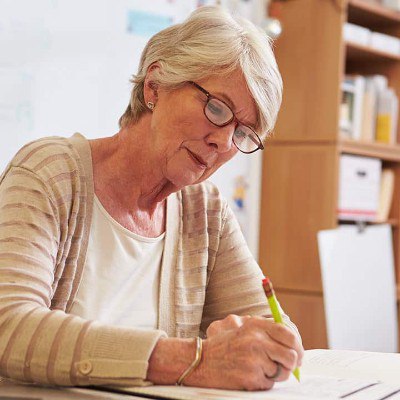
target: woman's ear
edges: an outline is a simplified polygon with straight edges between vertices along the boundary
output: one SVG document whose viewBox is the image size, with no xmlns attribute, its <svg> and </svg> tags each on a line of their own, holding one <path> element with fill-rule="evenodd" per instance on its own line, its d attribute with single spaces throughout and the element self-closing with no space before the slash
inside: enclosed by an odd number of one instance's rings
<svg viewBox="0 0 400 400">
<path fill-rule="evenodd" d="M 146 75 L 144 83 L 144 99 L 146 104 L 151 103 L 154 105 L 156 104 L 158 97 L 158 89 L 157 76 L 160 72 L 161 67 L 159 63 L 155 62 L 156 63 L 151 64 L 148 69 Z"/>
</svg>

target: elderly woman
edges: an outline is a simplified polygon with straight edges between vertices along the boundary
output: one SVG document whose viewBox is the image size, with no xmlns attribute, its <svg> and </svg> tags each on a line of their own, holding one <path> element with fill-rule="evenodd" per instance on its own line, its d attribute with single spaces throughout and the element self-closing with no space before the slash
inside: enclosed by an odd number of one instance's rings
<svg viewBox="0 0 400 400">
<path fill-rule="evenodd" d="M 69 139 L 55 137 L 45 138 L 24 146 L 10 163 L 0 180 L 0 375 L 12 379 L 55 385 L 100 385 L 181 384 L 207 387 L 254 390 L 271 388 L 276 380 L 285 380 L 301 362 L 303 352 L 297 330 L 285 315 L 286 326 L 273 323 L 261 284 L 262 273 L 248 250 L 232 212 L 216 188 L 205 180 L 238 152 L 250 153 L 263 148 L 262 140 L 273 127 L 281 101 L 281 79 L 267 37 L 249 22 L 234 19 L 221 8 L 205 7 L 196 11 L 184 22 L 166 29 L 151 38 L 143 53 L 127 110 L 120 120 L 120 131 L 112 137 L 89 141 L 77 133 Z"/>
</svg>

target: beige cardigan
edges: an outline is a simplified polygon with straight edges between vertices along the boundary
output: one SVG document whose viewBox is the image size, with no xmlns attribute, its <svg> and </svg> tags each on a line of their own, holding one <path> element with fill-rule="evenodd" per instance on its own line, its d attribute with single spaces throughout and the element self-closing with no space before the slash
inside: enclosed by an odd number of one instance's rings
<svg viewBox="0 0 400 400">
<path fill-rule="evenodd" d="M 23 147 L 10 163 L 0 179 L 0 376 L 20 380 L 59 385 L 144 385 L 150 354 L 160 336 L 192 337 L 203 334 L 210 322 L 230 314 L 267 315 L 269 311 L 261 286 L 261 271 L 249 252 L 233 214 L 214 186 L 208 183 L 188 187 L 167 198 L 167 224 L 161 274 L 159 309 L 159 330 L 143 330 L 117 327 L 86 320 L 68 314 L 78 289 L 84 265 L 90 228 L 94 195 L 90 146 L 83 136 L 76 134 L 69 139 L 53 137 L 41 139 Z"/>
</svg>

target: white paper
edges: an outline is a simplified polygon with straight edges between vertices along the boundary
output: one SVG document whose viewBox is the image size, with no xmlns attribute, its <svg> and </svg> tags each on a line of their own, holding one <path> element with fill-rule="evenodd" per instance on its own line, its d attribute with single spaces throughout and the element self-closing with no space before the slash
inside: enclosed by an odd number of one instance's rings
<svg viewBox="0 0 400 400">
<path fill-rule="evenodd" d="M 382 383 L 375 380 L 366 380 L 346 379 L 330 377 L 314 376 L 306 376 L 301 382 L 279 383 L 275 384 L 271 390 L 250 392 L 246 391 L 237 391 L 221 390 L 191 387 L 157 386 L 138 388 L 126 389 L 127 392 L 148 394 L 162 398 L 166 398 L 188 400 L 230 400 L 234 399 L 269 400 L 336 400 L 344 397 L 348 400 L 380 400 L 383 396 L 398 390 L 400 391 L 400 385 L 394 385 Z"/>
<path fill-rule="evenodd" d="M 304 356 L 303 365 L 301 369 L 302 374 L 307 375 L 318 375 L 329 376 L 339 378 L 349 378 L 371 380 L 377 380 L 391 384 L 400 384 L 400 354 L 396 353 L 388 353 L 342 350 L 329 350 L 315 349 L 306 351 Z"/>
<path fill-rule="evenodd" d="M 392 352 L 397 352 L 397 319 L 396 292 L 391 227 L 387 225 L 367 226 L 364 231 L 360 232 L 357 226 L 341 226 L 337 229 L 319 232 L 318 238 L 324 294 L 325 316 L 326 314 L 329 347 L 333 349 L 344 349 Z"/>
</svg>

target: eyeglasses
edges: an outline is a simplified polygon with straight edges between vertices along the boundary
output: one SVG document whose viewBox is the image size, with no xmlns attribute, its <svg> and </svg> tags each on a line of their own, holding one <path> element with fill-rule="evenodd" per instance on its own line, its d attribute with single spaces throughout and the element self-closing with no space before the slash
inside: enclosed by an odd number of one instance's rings
<svg viewBox="0 0 400 400">
<path fill-rule="evenodd" d="M 246 154 L 252 153 L 260 149 L 263 151 L 264 147 L 260 138 L 254 130 L 248 126 L 241 123 L 235 116 L 232 110 L 225 102 L 210 94 L 209 92 L 193 81 L 188 82 L 205 94 L 207 98 L 207 101 L 203 110 L 206 117 L 210 122 L 216 126 L 221 127 L 225 126 L 234 121 L 237 123 L 232 138 L 234 144 L 238 149 L 240 151 Z"/>
</svg>

